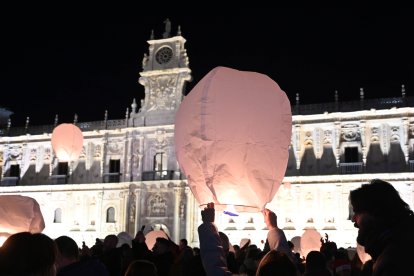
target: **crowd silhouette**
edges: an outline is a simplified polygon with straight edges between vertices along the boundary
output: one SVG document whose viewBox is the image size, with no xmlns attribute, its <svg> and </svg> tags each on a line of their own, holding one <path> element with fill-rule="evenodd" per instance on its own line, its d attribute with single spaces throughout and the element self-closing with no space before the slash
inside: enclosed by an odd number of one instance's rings
<svg viewBox="0 0 414 276">
<path fill-rule="evenodd" d="M 350 192 L 349 198 L 354 214 L 352 220 L 358 229 L 357 241 L 372 258 L 368 261 L 362 260 L 358 254 L 345 248 L 338 248 L 334 241 L 330 241 L 327 235 L 321 239 L 320 249 L 311 251 L 304 257 L 293 251 L 293 243 L 287 240 L 283 230 L 277 227 L 277 214 L 267 208 L 262 212 L 268 231 L 263 250 L 248 240 L 239 245 L 231 245 L 225 233 L 219 231 L 214 223 L 215 217 L 214 204 L 210 204 L 201 212 L 202 222 L 198 229 L 200 247 L 189 247 L 187 239 L 181 239 L 178 244 L 168 238 L 157 237 L 153 248 L 148 248 L 142 228 L 128 243 L 119 235 L 108 235 L 102 240 L 98 238 L 91 248 L 84 244 L 79 248 L 76 242 L 68 236 L 60 236 L 54 240 L 42 233 L 21 232 L 11 235 L 0 248 L 0 276 L 68 276 L 72 275 L 131 276 L 145 275 L 150 276 L 210 276 L 231 275 L 264 276 L 268 275 L 307 276 L 413 275 L 411 264 L 414 254 L 411 249 L 414 244 L 414 215 L 408 204 L 403 201 L 394 187 L 387 182 L 376 179 Z"/>
</svg>

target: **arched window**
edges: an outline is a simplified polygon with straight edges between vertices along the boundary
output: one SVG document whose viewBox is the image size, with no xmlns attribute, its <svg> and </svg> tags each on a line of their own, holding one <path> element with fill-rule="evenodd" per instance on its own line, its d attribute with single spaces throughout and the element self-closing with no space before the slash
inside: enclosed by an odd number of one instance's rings
<svg viewBox="0 0 414 276">
<path fill-rule="evenodd" d="M 106 215 L 106 222 L 109 223 L 114 223 L 115 221 L 115 209 L 113 207 L 109 207 L 107 210 Z"/>
<path fill-rule="evenodd" d="M 53 222 L 56 223 L 61 223 L 62 221 L 62 212 L 61 208 L 57 208 L 56 210 L 55 208 L 54 214 L 54 218 Z"/>
</svg>

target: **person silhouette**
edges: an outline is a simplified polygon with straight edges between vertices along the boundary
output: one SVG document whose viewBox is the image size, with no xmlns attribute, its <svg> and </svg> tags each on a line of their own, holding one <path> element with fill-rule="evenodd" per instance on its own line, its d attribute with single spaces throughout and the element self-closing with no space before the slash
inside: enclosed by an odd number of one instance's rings
<svg viewBox="0 0 414 276">
<path fill-rule="evenodd" d="M 214 203 L 208 203 L 206 208 L 204 208 L 201 212 L 202 219 L 203 223 L 198 227 L 198 231 L 200 243 L 200 253 L 203 266 L 207 276 L 213 276 L 232 275 L 227 266 L 226 256 L 218 230 L 214 223 L 215 219 L 215 214 Z"/>
<path fill-rule="evenodd" d="M 275 213 L 269 209 L 265 208 L 262 213 L 264 217 L 264 221 L 266 225 L 269 230 L 267 236 L 266 242 L 263 251 L 268 252 L 271 250 L 276 250 L 285 253 L 296 265 L 296 258 L 293 253 L 289 245 L 285 235 L 284 231 L 278 227 L 277 222 L 277 217 Z"/>
<path fill-rule="evenodd" d="M 414 252 L 412 249 L 414 246 L 414 214 L 407 203 L 403 201 L 398 192 L 390 183 L 379 179 L 374 179 L 369 184 L 364 184 L 360 187 L 350 192 L 349 200 L 353 210 L 352 220 L 354 225 L 358 229 L 357 242 L 361 245 L 365 247 L 365 251 L 373 258 L 372 275 L 412 275 L 412 261 L 414 258 Z"/>
</svg>

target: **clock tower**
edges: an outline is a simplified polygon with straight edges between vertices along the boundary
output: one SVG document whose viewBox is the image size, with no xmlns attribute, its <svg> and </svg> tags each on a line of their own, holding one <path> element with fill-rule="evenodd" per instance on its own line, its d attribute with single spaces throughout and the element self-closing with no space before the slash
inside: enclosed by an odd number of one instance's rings
<svg viewBox="0 0 414 276">
<path fill-rule="evenodd" d="M 176 36 L 170 36 L 171 28 L 171 22 L 167 18 L 165 21 L 165 31 L 162 38 L 158 39 L 154 39 L 154 35 L 152 31 L 150 40 L 147 41 L 149 45 L 149 54 L 145 53 L 142 62 L 142 66 L 143 70 L 140 74 L 139 83 L 145 87 L 145 97 L 141 102 L 141 107 L 137 113 L 136 106 L 135 100 L 132 106 L 132 110 L 129 121 L 129 126 L 152 126 L 159 125 L 174 124 L 175 114 L 183 98 L 184 87 L 186 82 L 192 80 L 187 54 L 184 45 L 186 41 L 181 35 L 181 31 L 179 26 Z"/>
</svg>

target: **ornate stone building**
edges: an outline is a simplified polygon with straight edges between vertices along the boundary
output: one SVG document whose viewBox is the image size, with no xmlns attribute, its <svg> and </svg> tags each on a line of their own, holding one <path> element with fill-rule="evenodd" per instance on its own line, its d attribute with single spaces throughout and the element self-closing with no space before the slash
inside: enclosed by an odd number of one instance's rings
<svg viewBox="0 0 414 276">
<path fill-rule="evenodd" d="M 60 162 L 51 149 L 51 134 L 55 125 L 18 128 L 5 127 L 1 130 L 0 145 L 1 194 L 18 194 L 30 196 L 38 200 L 46 222 L 45 233 L 54 238 L 61 235 L 72 236 L 79 244 L 83 241 L 92 246 L 96 238 L 125 231 L 132 235 L 145 224 L 147 231 L 162 227 L 175 242 L 186 237 L 193 246 L 198 245 L 197 227 L 200 223 L 199 208 L 193 197 L 181 172 L 175 157 L 173 141 L 175 114 L 183 98 L 185 83 L 191 80 L 191 72 L 183 38 L 179 28 L 176 36 L 171 36 L 167 27 L 162 39 L 149 39 L 149 52 L 144 54 L 139 81 L 145 88 L 145 97 L 139 105 L 134 100 L 124 119 L 87 122 L 74 122 L 82 130 L 84 137 L 83 151 L 79 159 L 71 163 Z M 333 103 L 310 105 L 299 105 L 299 95 L 292 107 L 293 118 L 291 143 L 288 165 L 283 183 L 274 199 L 267 207 L 277 212 L 280 226 L 284 229 L 289 239 L 303 234 L 305 229 L 315 229 L 322 234 L 326 233 L 341 246 L 355 246 L 356 231 L 351 221 L 348 200 L 349 191 L 374 178 L 380 178 L 390 182 L 399 190 L 403 198 L 413 207 L 414 155 L 414 114 L 413 99 L 405 96 L 404 87 L 401 97 L 375 100 L 364 100 L 362 89 L 360 101 L 342 103 L 337 100 Z M 258 245 L 267 237 L 262 215 L 258 213 L 231 217 L 221 214 L 216 215 L 220 230 L 228 234 L 232 243 L 238 243 L 243 238 L 249 238 Z"/>
</svg>

